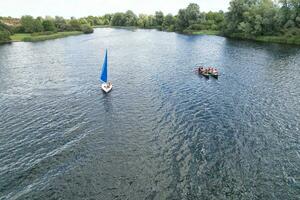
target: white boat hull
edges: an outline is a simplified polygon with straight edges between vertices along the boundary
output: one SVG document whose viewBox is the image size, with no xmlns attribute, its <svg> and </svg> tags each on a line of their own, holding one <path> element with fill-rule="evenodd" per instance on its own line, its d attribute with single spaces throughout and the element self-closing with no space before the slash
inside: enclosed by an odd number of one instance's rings
<svg viewBox="0 0 300 200">
<path fill-rule="evenodd" d="M 111 91 L 112 89 L 112 84 L 108 85 L 107 83 L 102 83 L 101 85 L 101 89 L 105 92 L 107 93 Z"/>
</svg>

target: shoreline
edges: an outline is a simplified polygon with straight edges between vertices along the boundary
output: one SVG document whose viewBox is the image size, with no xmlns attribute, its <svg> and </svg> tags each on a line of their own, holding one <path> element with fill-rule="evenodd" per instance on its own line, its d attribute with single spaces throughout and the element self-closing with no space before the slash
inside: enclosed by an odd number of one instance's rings
<svg viewBox="0 0 300 200">
<path fill-rule="evenodd" d="M 226 35 L 222 34 L 220 31 L 210 30 L 200 30 L 198 31 L 194 30 L 190 30 L 192 31 L 177 32 L 176 33 L 188 35 L 212 35 L 221 36 L 226 38 L 242 40 L 247 41 L 251 41 L 267 43 L 280 44 L 296 45 L 299 46 L 300 44 L 300 36 L 293 36 L 289 37 L 285 36 L 264 36 L 250 37 L 246 37 L 240 34 L 236 34 Z M 175 31 L 160 30 L 159 28 L 144 28 L 133 26 L 128 27 L 124 26 L 118 26 L 102 25 L 100 26 L 95 26 L 92 28 L 106 28 L 127 29 L 155 29 L 160 31 L 171 32 L 175 32 Z"/>
<path fill-rule="evenodd" d="M 246 37 L 240 34 L 236 34 L 226 35 L 222 34 L 220 31 L 210 30 L 202 30 L 198 31 L 194 30 L 189 30 L 191 31 L 177 32 L 176 33 L 188 35 L 210 35 L 221 36 L 227 38 L 247 41 L 251 41 L 267 43 L 280 44 L 295 45 L 300 46 L 300 36 L 293 36 L 289 37 L 285 36 L 264 36 L 250 37 Z M 65 32 L 59 32 L 51 34 L 39 35 L 33 35 L 29 33 L 18 33 L 10 36 L 11 40 L 10 41 L 0 42 L 0 44 L 7 44 L 15 42 L 34 42 L 50 40 L 67 37 L 70 36 L 74 36 L 84 34 L 82 31 L 67 31 Z M 126 29 L 130 30 L 139 29 L 154 29 L 159 31 L 170 32 L 176 32 L 174 31 L 161 30 L 157 27 L 147 28 L 143 28 L 135 26 L 117 26 L 103 25 L 98 26 L 93 26 L 93 28 L 105 28 Z"/>
<path fill-rule="evenodd" d="M 224 36 L 233 39 L 238 39 L 247 41 L 253 41 L 267 43 L 279 44 L 296 45 L 300 46 L 300 36 L 290 36 L 290 37 L 282 35 L 280 36 L 266 36 L 248 37 L 244 36 L 240 34 L 235 33 L 227 36 L 226 35 Z"/>
</svg>

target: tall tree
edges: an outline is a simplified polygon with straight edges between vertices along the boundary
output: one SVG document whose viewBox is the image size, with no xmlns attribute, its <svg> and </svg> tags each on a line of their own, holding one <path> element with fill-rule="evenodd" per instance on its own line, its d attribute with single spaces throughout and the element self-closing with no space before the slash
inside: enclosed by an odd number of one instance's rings
<svg viewBox="0 0 300 200">
<path fill-rule="evenodd" d="M 55 26 L 54 21 L 49 19 L 47 19 L 43 21 L 42 24 L 45 31 L 56 31 L 57 30 Z"/>
<path fill-rule="evenodd" d="M 200 16 L 200 8 L 198 4 L 192 3 L 191 4 L 190 3 L 186 9 L 186 17 L 189 23 L 189 25 L 195 24 L 199 18 Z"/>
<path fill-rule="evenodd" d="M 175 19 L 172 14 L 169 14 L 165 16 L 163 24 L 163 29 L 171 31 L 175 30 L 174 29 Z"/>
<path fill-rule="evenodd" d="M 163 25 L 164 19 L 164 15 L 162 11 L 156 11 L 155 14 L 155 19 L 156 25 L 161 26 Z"/>
<path fill-rule="evenodd" d="M 124 26 L 126 22 L 126 15 L 123 13 L 115 13 L 112 18 L 111 23 L 112 26 Z"/>
<path fill-rule="evenodd" d="M 125 26 L 136 26 L 137 24 L 137 16 L 132 12 L 134 11 L 128 10 L 125 14 L 125 19 L 126 17 L 125 22 Z"/>
<path fill-rule="evenodd" d="M 30 33 L 34 32 L 34 21 L 35 21 L 33 17 L 28 15 L 24 16 L 22 16 L 20 21 L 25 33 Z"/>
</svg>

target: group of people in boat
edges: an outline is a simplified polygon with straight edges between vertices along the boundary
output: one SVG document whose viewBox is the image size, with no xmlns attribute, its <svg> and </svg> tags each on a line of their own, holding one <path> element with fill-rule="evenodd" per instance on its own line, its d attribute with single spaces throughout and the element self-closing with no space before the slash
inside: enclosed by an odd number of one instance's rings
<svg viewBox="0 0 300 200">
<path fill-rule="evenodd" d="M 203 74 L 201 73 L 210 74 L 218 74 L 218 70 L 216 68 L 210 67 L 207 68 L 201 67 L 198 68 L 199 73 Z"/>
<path fill-rule="evenodd" d="M 217 69 L 213 67 L 209 67 L 205 68 L 201 66 L 199 66 L 198 69 L 198 73 L 204 75 L 204 76 L 208 76 L 210 75 L 216 78 L 217 78 L 219 74 Z"/>
</svg>

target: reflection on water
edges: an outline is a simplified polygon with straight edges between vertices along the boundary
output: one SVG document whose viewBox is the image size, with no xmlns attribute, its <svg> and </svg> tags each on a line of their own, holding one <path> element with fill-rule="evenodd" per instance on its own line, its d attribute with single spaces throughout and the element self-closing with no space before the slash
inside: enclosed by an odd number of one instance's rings
<svg viewBox="0 0 300 200">
<path fill-rule="evenodd" d="M 231 40 L 215 36 L 190 36 L 147 30 L 137 30 L 97 29 L 93 35 L 85 35 L 35 43 L 16 43 L 0 46 L 0 199 L 298 199 L 300 192 L 300 86 L 300 51 L 298 47 Z M 98 78 L 105 48 L 109 48 L 109 75 L 114 85 L 112 92 L 105 95 L 100 89 Z M 221 74 L 219 80 L 202 78 L 192 71 L 196 63 L 218 67 Z"/>
</svg>

